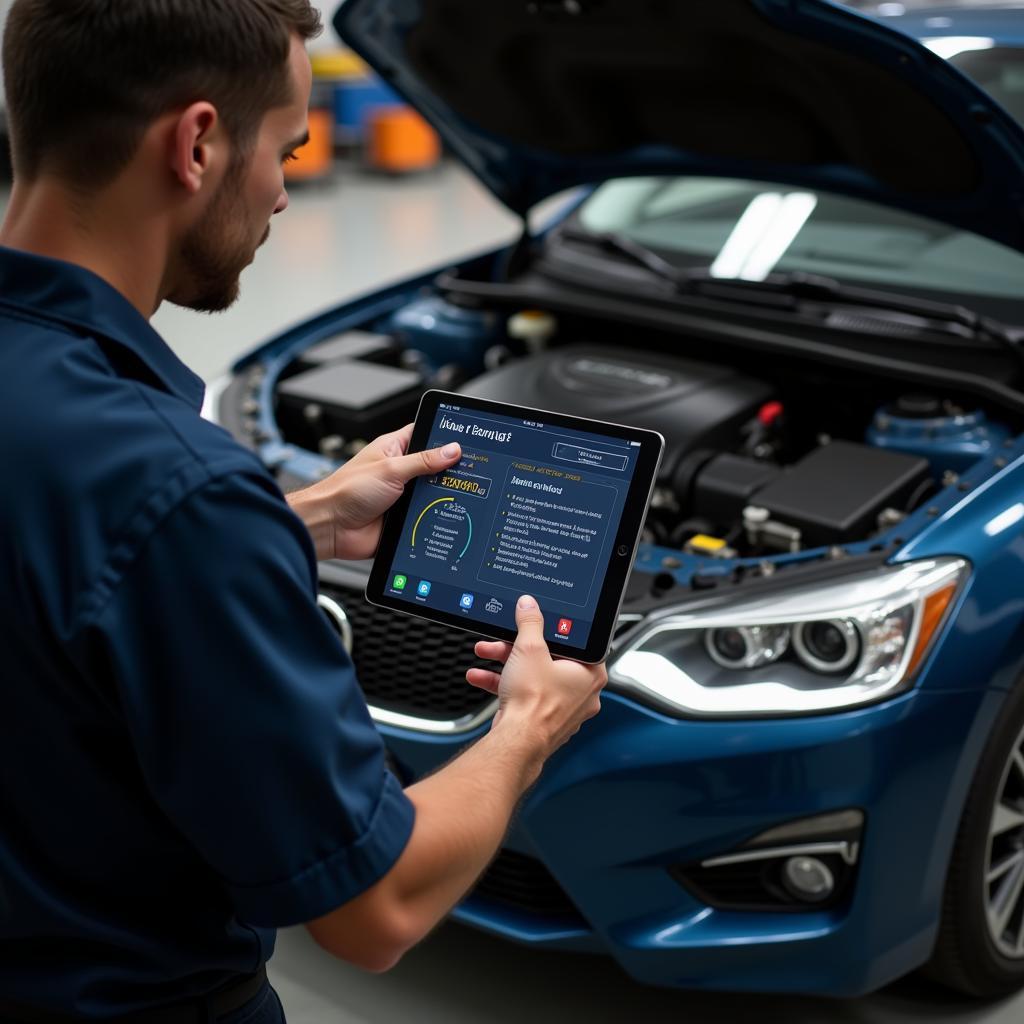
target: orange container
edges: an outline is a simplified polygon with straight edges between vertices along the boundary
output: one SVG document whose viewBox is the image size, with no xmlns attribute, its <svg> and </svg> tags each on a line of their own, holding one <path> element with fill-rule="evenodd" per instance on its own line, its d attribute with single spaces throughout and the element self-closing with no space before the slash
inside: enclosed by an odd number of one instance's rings
<svg viewBox="0 0 1024 1024">
<path fill-rule="evenodd" d="M 331 111 L 311 109 L 308 114 L 310 142 L 296 152 L 296 159 L 285 164 L 284 171 L 286 183 L 312 180 L 324 177 L 331 171 L 333 160 L 333 117 Z"/>
<path fill-rule="evenodd" d="M 366 162 L 371 169 L 391 173 L 405 173 L 425 170 L 435 166 L 439 162 L 441 148 L 438 134 L 411 108 L 397 106 L 393 107 L 380 107 L 371 111 L 368 118 L 366 138 Z"/>
</svg>

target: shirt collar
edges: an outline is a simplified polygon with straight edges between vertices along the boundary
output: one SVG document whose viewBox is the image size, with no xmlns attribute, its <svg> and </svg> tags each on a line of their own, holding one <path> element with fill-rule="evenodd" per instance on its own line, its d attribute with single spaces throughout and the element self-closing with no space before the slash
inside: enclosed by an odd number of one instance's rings
<svg viewBox="0 0 1024 1024">
<path fill-rule="evenodd" d="M 118 361 L 119 371 L 132 375 L 125 367 L 139 360 L 163 389 L 183 400 L 198 411 L 202 405 L 205 387 L 202 380 L 181 362 L 154 328 L 124 296 L 96 274 L 78 265 L 0 246 L 0 306 L 28 313 L 35 319 L 57 323 L 81 333 L 107 340 L 136 358 Z"/>
</svg>

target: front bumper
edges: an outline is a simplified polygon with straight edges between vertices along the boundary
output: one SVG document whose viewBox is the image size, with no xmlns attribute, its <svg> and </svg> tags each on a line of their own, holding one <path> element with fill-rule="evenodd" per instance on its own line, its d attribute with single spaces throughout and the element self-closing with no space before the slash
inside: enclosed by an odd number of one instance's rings
<svg viewBox="0 0 1024 1024">
<path fill-rule="evenodd" d="M 854 996 L 877 988 L 925 962 L 934 943 L 948 859 L 979 747 L 990 728 L 1004 695 L 985 691 L 931 693 L 917 690 L 891 702 L 840 715 L 790 720 L 731 722 L 675 720 L 609 692 L 601 714 L 549 762 L 541 781 L 527 797 L 506 846 L 541 861 L 565 892 L 568 910 L 545 915 L 474 893 L 455 912 L 455 918 L 511 939 L 552 948 L 607 952 L 633 977 L 648 984 L 717 990 L 781 991 Z M 847 808 L 860 808 L 867 818 L 856 879 L 846 902 L 832 910 L 801 913 L 717 911 L 701 902 L 670 875 L 670 868 L 730 852 L 765 830 L 793 820 Z M 427 737 L 385 727 L 381 729 L 401 771 L 415 778 L 452 757 L 467 738 Z"/>
</svg>

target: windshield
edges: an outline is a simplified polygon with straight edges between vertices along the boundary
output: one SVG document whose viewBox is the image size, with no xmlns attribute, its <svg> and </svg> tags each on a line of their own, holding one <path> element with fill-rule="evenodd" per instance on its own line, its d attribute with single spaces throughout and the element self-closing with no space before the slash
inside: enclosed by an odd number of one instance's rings
<svg viewBox="0 0 1024 1024">
<path fill-rule="evenodd" d="M 718 277 L 761 281 L 770 273 L 800 271 L 907 291 L 950 292 L 1015 300 L 1024 298 L 1024 255 L 973 234 L 869 202 L 749 180 L 691 177 L 617 179 L 604 183 L 583 203 L 578 215 L 580 226 L 592 233 L 617 233 L 655 250 L 681 267 L 706 269 Z"/>
<path fill-rule="evenodd" d="M 931 49 L 943 56 L 947 56 L 943 49 L 947 49 L 949 62 L 971 78 L 999 103 L 1019 123 L 1024 123 L 1024 61 L 1020 47 L 996 47 L 992 39 L 981 37 L 952 38 L 940 38 L 926 41 Z"/>
</svg>

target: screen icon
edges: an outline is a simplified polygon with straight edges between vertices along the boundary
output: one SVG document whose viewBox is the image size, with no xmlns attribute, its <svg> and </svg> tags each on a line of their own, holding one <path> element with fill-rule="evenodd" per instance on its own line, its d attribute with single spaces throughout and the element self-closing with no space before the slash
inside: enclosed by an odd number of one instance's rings
<svg viewBox="0 0 1024 1024">
<path fill-rule="evenodd" d="M 395 590 L 401 591 L 406 588 L 408 580 L 407 576 L 400 574 L 395 574 L 392 585 Z"/>
<path fill-rule="evenodd" d="M 474 595 L 470 593 L 462 593 L 460 600 L 460 607 L 467 610 L 472 608 L 474 603 Z"/>
<path fill-rule="evenodd" d="M 486 611 L 492 614 L 497 614 L 501 612 L 503 608 L 503 603 L 492 597 L 485 606 Z"/>
<path fill-rule="evenodd" d="M 574 621 L 566 618 L 562 618 L 558 621 L 557 628 L 557 632 L 560 636 L 567 637 L 571 634 L 572 626 Z"/>
<path fill-rule="evenodd" d="M 429 581 L 422 580 L 418 585 L 417 590 L 418 595 L 422 597 L 426 597 L 430 595 L 432 583 Z"/>
</svg>

